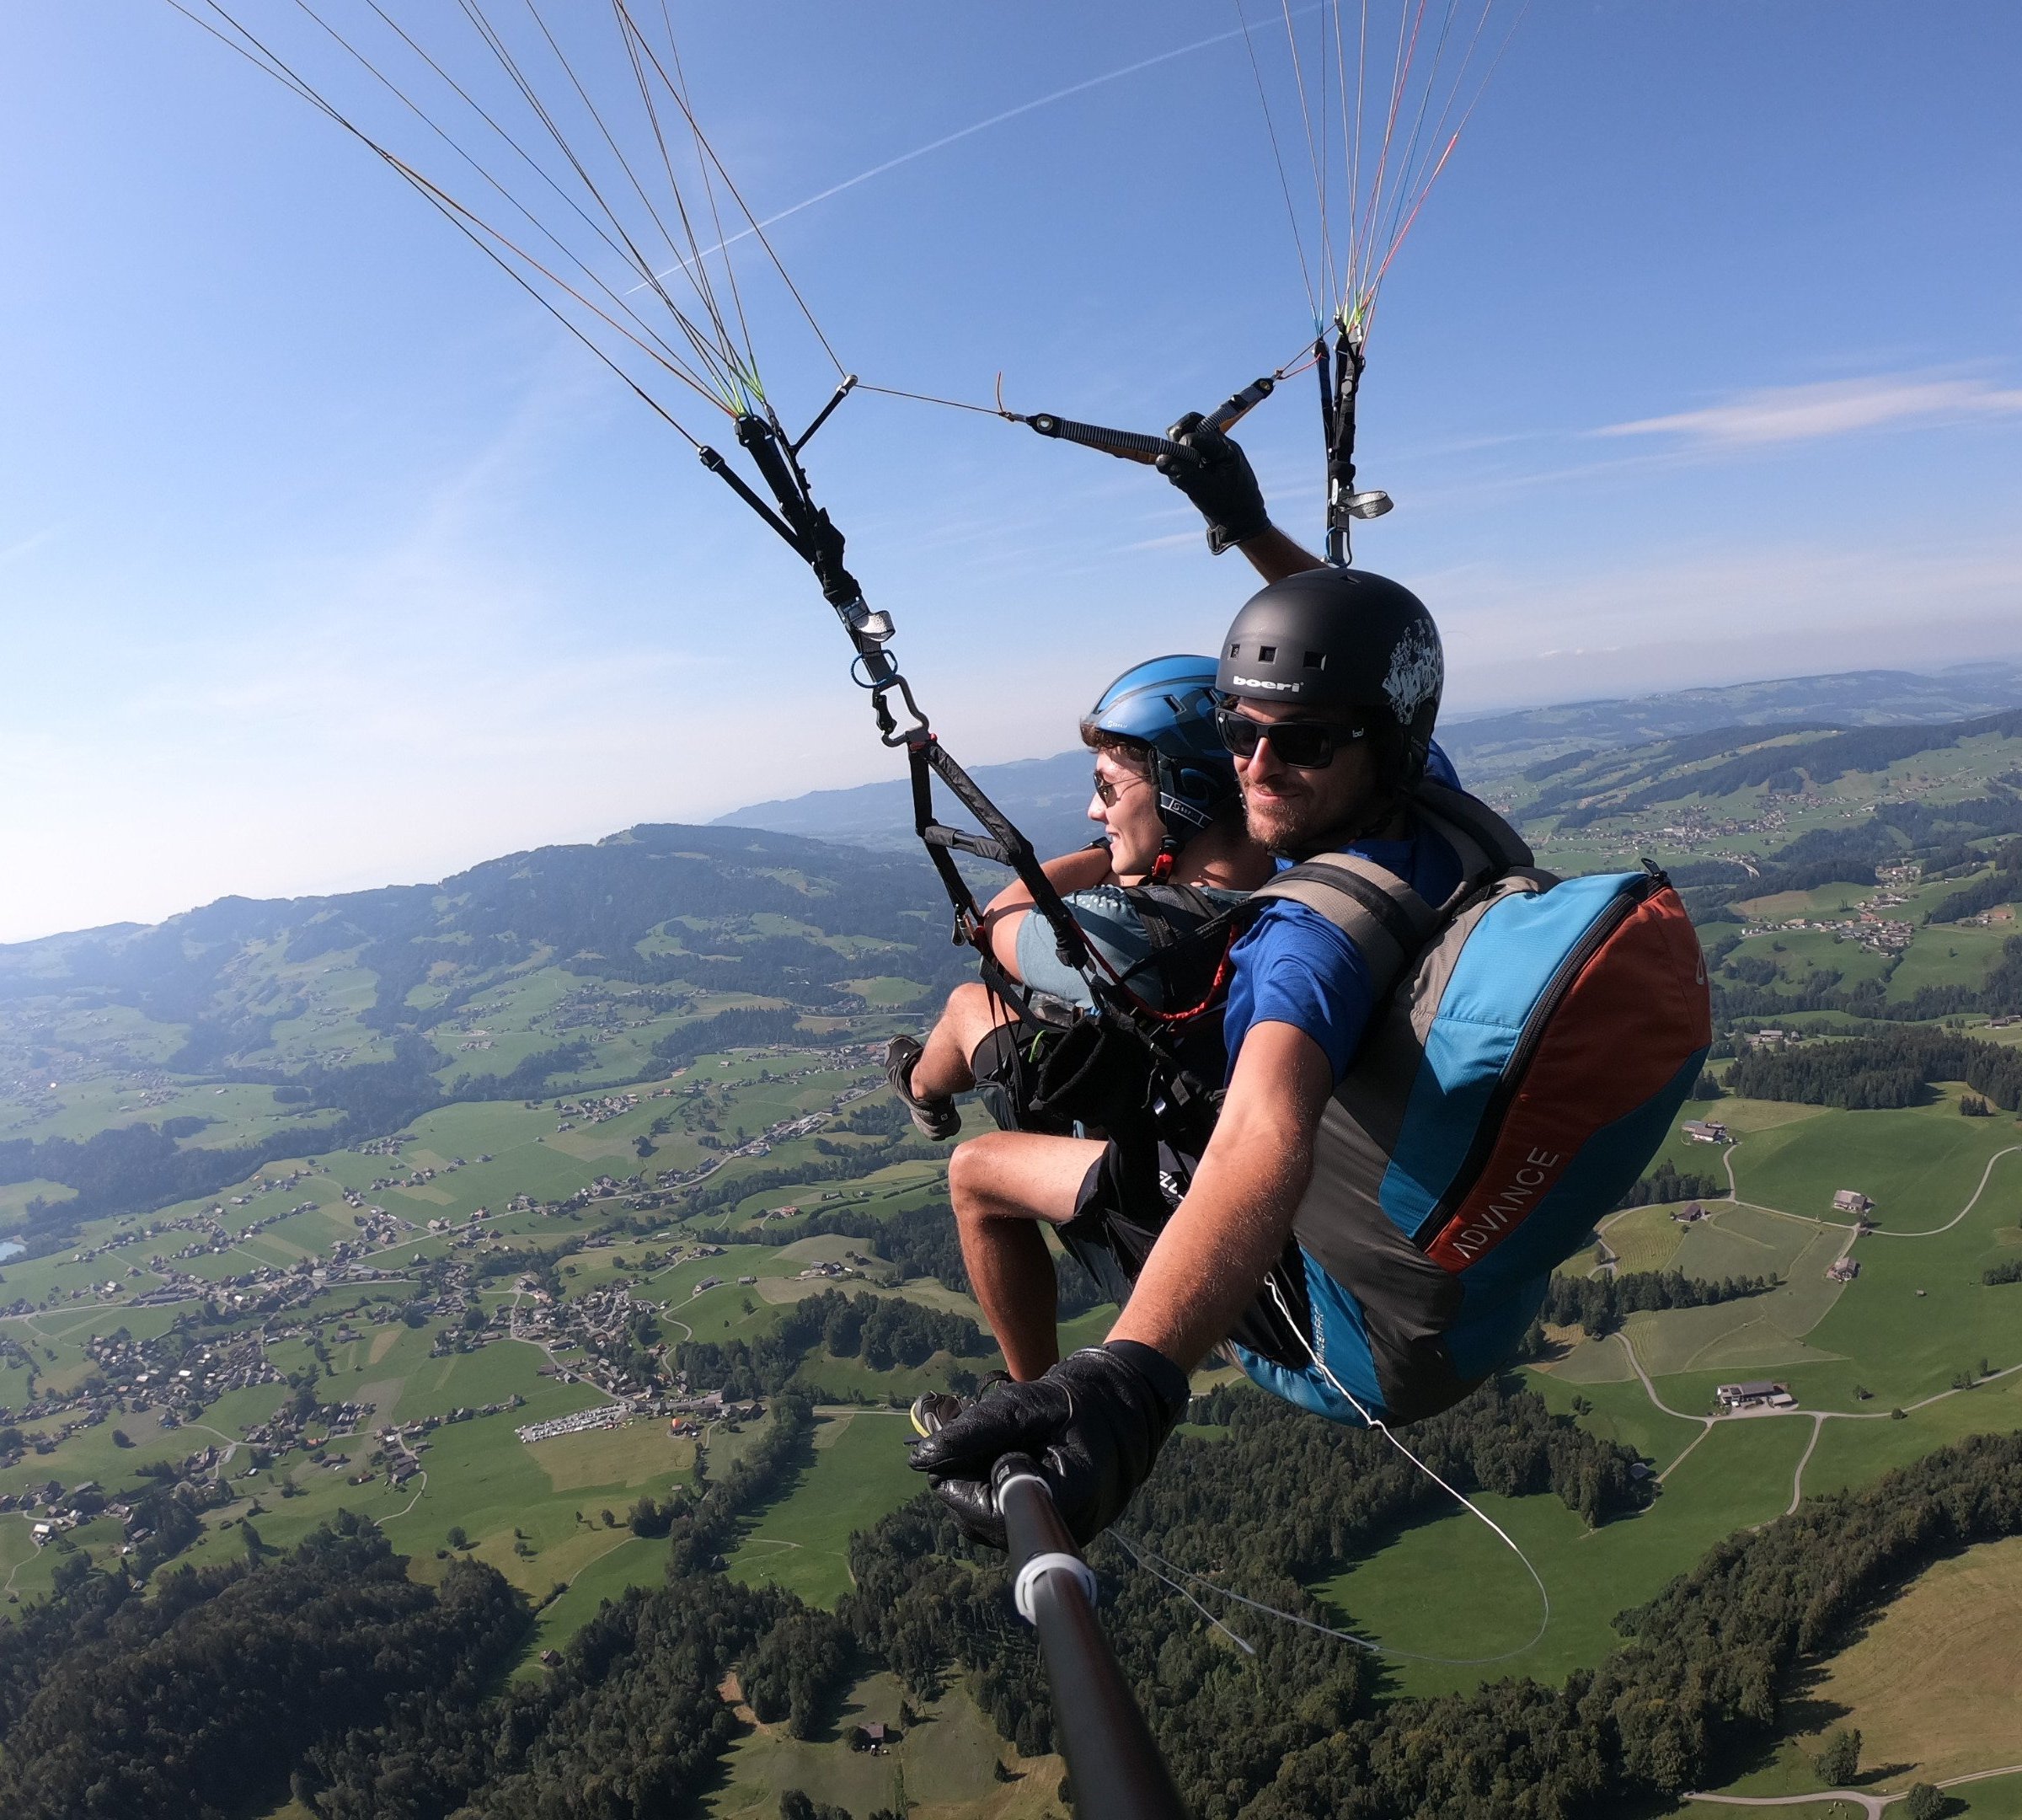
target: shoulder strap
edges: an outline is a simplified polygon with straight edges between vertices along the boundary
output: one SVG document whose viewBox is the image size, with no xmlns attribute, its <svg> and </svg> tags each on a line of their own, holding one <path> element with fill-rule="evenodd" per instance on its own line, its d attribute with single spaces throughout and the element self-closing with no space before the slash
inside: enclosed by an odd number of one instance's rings
<svg viewBox="0 0 2022 1820">
<path fill-rule="evenodd" d="M 1154 951 L 1171 947 L 1217 916 L 1217 906 L 1199 889 L 1191 886 L 1164 884 L 1123 887 L 1123 895 L 1136 913 Z"/>
<path fill-rule="evenodd" d="M 1168 1000 L 1188 1004 L 1198 1000 L 1203 1009 L 1220 998 L 1222 961 L 1236 934 L 1247 925 L 1245 902 L 1223 907 L 1196 886 L 1168 885 L 1125 887 L 1124 892 L 1146 934 L 1149 951 L 1124 972 L 1121 982 L 1129 988 L 1147 976 L 1157 977 Z"/>
<path fill-rule="evenodd" d="M 1389 989 L 1457 906 L 1496 877 L 1532 866 L 1532 851 L 1509 824 L 1485 805 L 1465 793 L 1426 782 L 1413 795 L 1413 807 L 1424 823 L 1453 848 L 1461 864 L 1462 880 L 1445 903 L 1430 906 L 1413 888 L 1388 870 L 1345 851 L 1321 854 L 1279 874 L 1252 894 L 1251 905 L 1278 897 L 1302 903 L 1342 930 L 1361 950 L 1379 998 Z"/>
<path fill-rule="evenodd" d="M 1527 844 L 1505 819 L 1470 794 L 1424 780 L 1412 795 L 1413 806 L 1420 816 L 1452 846 L 1462 864 L 1463 895 L 1506 872 L 1533 866 L 1535 857 Z"/>
<path fill-rule="evenodd" d="M 1378 998 L 1388 989 L 1437 929 L 1439 913 L 1401 879 L 1371 861 L 1347 853 L 1324 854 L 1285 870 L 1253 893 L 1249 903 L 1260 907 L 1260 901 L 1280 899 L 1302 903 L 1332 923 L 1356 943 L 1370 970 Z"/>
</svg>

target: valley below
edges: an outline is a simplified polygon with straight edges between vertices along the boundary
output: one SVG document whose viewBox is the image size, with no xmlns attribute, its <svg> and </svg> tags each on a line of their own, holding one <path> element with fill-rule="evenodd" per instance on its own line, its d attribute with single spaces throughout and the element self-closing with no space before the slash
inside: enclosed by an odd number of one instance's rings
<svg viewBox="0 0 2022 1820">
<path fill-rule="evenodd" d="M 663 826 L 501 859 L 436 886 L 267 903 L 230 898 L 152 928 L 116 927 L 0 950 L 0 1804 L 23 1816 L 74 1812 L 85 1788 L 120 1788 L 135 1811 L 339 1816 L 542 1813 L 593 1775 L 613 1813 L 793 1812 L 1038 1820 L 1067 1804 L 1038 1663 L 992 1560 L 958 1542 L 907 1465 L 907 1403 L 1000 1367 L 954 1242 L 945 1165 L 883 1084 L 884 1038 L 919 1026 L 965 972 L 926 864 L 895 848 L 750 827 Z M 1202 1820 L 1394 1812 L 1467 1782 L 1469 1751 L 1523 1766 L 1544 1812 L 1714 1812 L 1721 1800 L 1923 1801 L 1930 1812 L 2022 1815 L 2022 1743 L 2008 1667 L 2022 1572 L 2022 709 L 1913 724 L 1704 725 L 1596 747 L 1520 748 L 1480 785 L 1561 874 L 1663 865 L 1691 907 L 1712 970 L 1717 1041 L 1701 1084 L 1632 1196 L 1566 1265 L 1518 1365 L 1414 1434 L 1523 1555 L 1356 1434 L 1270 1405 L 1225 1369 L 1198 1373 L 1190 1418 L 1098 1565 L 1111 1636 Z M 1061 1259 L 1067 1333 L 1099 1340 L 1115 1312 Z M 269 1610 L 293 1614 L 287 1668 L 254 1643 Z M 1516 1812 L 1492 1779 L 1442 1813 Z M 1430 1726 L 1444 1742 L 1415 1769 L 1399 1742 Z M 165 1723 L 189 1727 L 174 1761 L 146 1742 Z"/>
</svg>

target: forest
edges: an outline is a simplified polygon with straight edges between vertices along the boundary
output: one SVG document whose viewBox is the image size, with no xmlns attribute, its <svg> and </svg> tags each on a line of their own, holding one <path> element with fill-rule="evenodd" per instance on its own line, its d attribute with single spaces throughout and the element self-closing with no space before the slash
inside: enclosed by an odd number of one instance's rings
<svg viewBox="0 0 2022 1820">
<path fill-rule="evenodd" d="M 760 1712 L 804 1736 L 826 1721 L 848 1677 L 882 1662 L 922 1698 L 965 1673 L 1000 1731 L 1027 1752 L 1050 1747 L 1052 1719 L 1030 1632 L 1010 1614 L 1002 1560 L 964 1544 L 932 1499 L 918 1498 L 852 1543 L 854 1588 L 832 1618 L 773 1587 L 744 1587 L 715 1570 L 740 1512 L 769 1496 L 804 1446 L 809 1410 L 782 1397 L 761 1447 L 680 1515 L 667 1584 L 604 1604 L 543 1676 L 498 1685 L 489 1678 L 526 1635 L 527 1607 L 488 1567 L 458 1561 L 437 1590 L 415 1585 L 371 1523 L 342 1518 L 287 1555 L 163 1574 L 152 1595 L 80 1564 L 0 1638 L 0 1802 L 21 1820 L 88 1813 L 185 1812 L 216 1820 L 292 1791 L 321 1820 L 637 1819 L 680 1812 L 740 1729 L 718 1686 L 734 1668 Z M 1107 1625 L 1197 1820 L 1367 1820 L 1434 1812 L 1446 1820 L 1599 1820 L 1715 1779 L 1776 1736 L 1794 1668 L 1831 1648 L 1922 1566 L 1969 1544 L 2022 1532 L 2022 1435 L 1966 1439 L 1862 1490 L 1808 1500 L 1795 1515 L 1726 1539 L 1645 1606 L 1618 1619 L 1623 1646 L 1557 1688 L 1513 1678 L 1435 1700 L 1385 1700 L 1380 1656 L 1241 1607 L 1217 1610 L 1256 1651 L 1243 1655 L 1133 1555 L 1212 1574 L 1193 1590 L 1213 1610 L 1216 1582 L 1319 1623 L 1340 1623 L 1303 1587 L 1446 1506 L 1442 1494 L 1372 1434 L 1326 1425 L 1238 1387 L 1200 1400 L 1201 1433 L 1177 1437 L 1116 1536 L 1095 1546 Z M 1653 1494 L 1626 1449 L 1586 1435 L 1510 1379 L 1412 1430 L 1427 1463 L 1463 1488 L 1556 1496 L 1596 1523 L 1630 1513 Z"/>
<path fill-rule="evenodd" d="M 1730 1091 L 1748 1097 L 1857 1110 L 1907 1106 L 1923 1101 L 1932 1081 L 1962 1081 L 2003 1110 L 2014 1113 L 2022 1103 L 2022 1051 L 1939 1029 L 1907 1028 L 1879 1036 L 1805 1042 L 1796 1046 L 1753 1050 L 1736 1061 L 1726 1081 Z"/>
<path fill-rule="evenodd" d="M 1586 1277 L 1557 1275 L 1550 1279 L 1539 1320 L 1554 1326 L 1580 1325 L 1590 1337 L 1600 1337 L 1617 1330 L 1628 1314 L 1706 1306 L 1765 1293 L 1777 1286 L 1774 1277 L 1732 1277 L 1712 1282 L 1691 1278 L 1676 1270 Z"/>
<path fill-rule="evenodd" d="M 751 1341 L 678 1341 L 674 1359 L 677 1370 L 695 1389 L 720 1389 L 733 1400 L 767 1395 L 806 1380 L 807 1354 L 816 1346 L 837 1360 L 860 1360 L 875 1370 L 889 1370 L 896 1364 L 917 1367 L 942 1350 L 959 1358 L 986 1357 L 992 1348 L 972 1320 L 901 1298 L 827 1290 L 792 1303 L 775 1329 Z"/>
<path fill-rule="evenodd" d="M 189 1814 L 221 1820 L 285 1787 L 292 1768 L 313 1746 L 377 1721 L 394 1701 L 415 1695 L 473 1705 L 490 1667 L 523 1638 L 530 1621 L 524 1600 L 489 1566 L 457 1560 L 436 1589 L 419 1586 L 370 1521 L 344 1515 L 280 1560 L 167 1571 L 147 1598 L 129 1581 L 86 1570 L 81 1556 L 54 1596 L 0 1632 L 0 1810 L 19 1820 L 86 1815 Z"/>
</svg>

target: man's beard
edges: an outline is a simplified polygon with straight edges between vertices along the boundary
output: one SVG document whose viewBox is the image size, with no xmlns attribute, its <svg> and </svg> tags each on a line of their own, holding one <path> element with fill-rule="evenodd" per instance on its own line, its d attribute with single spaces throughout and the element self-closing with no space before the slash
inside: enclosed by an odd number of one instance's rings
<svg viewBox="0 0 2022 1820">
<path fill-rule="evenodd" d="M 1369 837 L 1393 812 L 1381 795 L 1366 788 L 1345 806 L 1328 804 L 1319 793 L 1303 793 L 1289 800 L 1264 804 L 1246 794 L 1244 800 L 1246 827 L 1251 838 L 1274 856 L 1296 860 L 1351 844 L 1354 841 Z"/>
<path fill-rule="evenodd" d="M 1293 804 L 1278 802 L 1265 806 L 1246 798 L 1244 801 L 1245 824 L 1251 838 L 1276 857 L 1299 857 L 1303 851 L 1310 850 L 1314 838 L 1327 831 L 1319 827 L 1311 800 Z"/>
</svg>

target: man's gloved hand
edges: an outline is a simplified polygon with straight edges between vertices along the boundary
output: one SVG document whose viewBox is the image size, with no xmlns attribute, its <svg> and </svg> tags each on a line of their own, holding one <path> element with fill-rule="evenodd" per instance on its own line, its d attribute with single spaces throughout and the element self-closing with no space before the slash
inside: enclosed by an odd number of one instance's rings
<svg viewBox="0 0 2022 1820">
<path fill-rule="evenodd" d="M 1200 511 L 1207 522 L 1210 551 L 1217 554 L 1269 527 L 1270 522 L 1258 483 L 1242 448 L 1222 431 L 1206 423 L 1201 413 L 1188 413 L 1169 430 L 1169 439 L 1180 445 L 1185 454 L 1167 453 L 1158 456 L 1156 466 Z"/>
<path fill-rule="evenodd" d="M 1085 1544 L 1114 1521 L 1149 1473 L 1174 1425 L 1185 1410 L 1190 1394 L 1188 1375 L 1158 1350 L 1134 1341 L 1120 1341 L 1077 1352 L 1033 1382 L 1005 1384 L 989 1390 L 971 1410 L 912 1448 L 911 1465 L 931 1475 L 930 1484 L 971 1539 L 1001 1549 L 1006 1546 L 1004 1526 L 991 1484 L 992 1468 L 1004 1453 L 1026 1453 L 1036 1462 L 1075 1540 Z"/>
</svg>

